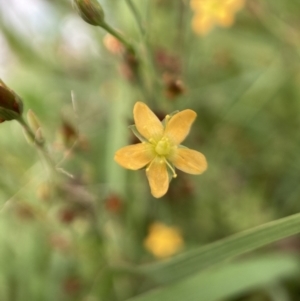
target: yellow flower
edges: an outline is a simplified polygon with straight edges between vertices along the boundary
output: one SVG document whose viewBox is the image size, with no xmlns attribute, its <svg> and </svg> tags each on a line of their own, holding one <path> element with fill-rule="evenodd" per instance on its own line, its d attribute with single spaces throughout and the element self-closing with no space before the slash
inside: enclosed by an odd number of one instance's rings
<svg viewBox="0 0 300 301">
<path fill-rule="evenodd" d="M 117 151 L 114 158 L 122 167 L 133 170 L 137 170 L 146 167 L 146 173 L 151 190 L 152 195 L 157 198 L 162 197 L 168 190 L 170 179 L 168 169 L 172 174 L 176 178 L 175 167 L 184 172 L 197 175 L 203 173 L 207 167 L 206 159 L 202 153 L 184 147 L 180 145 L 189 133 L 191 126 L 197 116 L 195 112 L 189 109 L 179 112 L 172 116 L 167 115 L 164 122 L 160 121 L 155 114 L 151 111 L 147 105 L 141 102 L 137 102 L 134 107 L 133 114 L 138 138 L 143 142 L 137 144 L 126 146 Z"/>
<path fill-rule="evenodd" d="M 191 0 L 190 4 L 195 13 L 192 23 L 193 28 L 195 32 L 201 35 L 205 35 L 212 29 L 214 25 L 219 25 L 224 27 L 228 27 L 232 25 L 234 21 L 234 14 L 244 6 L 245 0 Z"/>
<path fill-rule="evenodd" d="M 173 227 L 169 227 L 161 223 L 157 222 L 150 225 L 149 233 L 147 237 L 144 242 L 144 245 L 147 250 L 152 253 L 155 257 L 160 258 L 166 258 L 171 256 L 178 252 L 184 246 L 184 242 L 180 232 L 177 228 Z"/>
</svg>

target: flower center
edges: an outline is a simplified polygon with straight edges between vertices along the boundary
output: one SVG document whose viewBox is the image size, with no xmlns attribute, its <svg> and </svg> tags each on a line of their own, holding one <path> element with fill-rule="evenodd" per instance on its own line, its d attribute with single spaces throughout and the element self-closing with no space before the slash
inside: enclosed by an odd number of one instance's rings
<svg viewBox="0 0 300 301">
<path fill-rule="evenodd" d="M 147 171 L 148 171 L 153 163 L 154 161 L 158 159 L 160 164 L 165 164 L 169 167 L 173 174 L 173 177 L 176 179 L 177 175 L 173 166 L 173 165 L 168 162 L 168 157 L 173 154 L 172 153 L 174 150 L 175 146 L 170 142 L 168 138 L 164 137 L 157 142 L 152 138 L 148 139 L 153 148 L 153 150 L 155 154 L 155 158 L 151 161 L 146 170 Z"/>
<path fill-rule="evenodd" d="M 155 149 L 155 151 L 158 155 L 163 156 L 169 155 L 171 150 L 171 146 L 169 141 L 168 138 L 164 137 L 156 144 Z"/>
</svg>

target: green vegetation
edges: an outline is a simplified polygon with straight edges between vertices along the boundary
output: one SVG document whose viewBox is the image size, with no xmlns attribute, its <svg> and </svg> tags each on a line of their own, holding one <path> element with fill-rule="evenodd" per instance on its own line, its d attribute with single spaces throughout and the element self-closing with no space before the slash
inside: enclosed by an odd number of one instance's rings
<svg viewBox="0 0 300 301">
<path fill-rule="evenodd" d="M 300 293 L 300 184 L 300 1 L 248 0 L 235 16 L 231 27 L 216 26 L 204 35 L 196 35 L 191 24 L 195 14 L 187 0 L 76 0 L 77 10 L 68 1 L 28 0 L 0 1 L 0 78 L 7 87 L 0 80 L 0 121 L 6 120 L 0 124 L 0 301 L 267 301 L 298 301 Z M 134 123 L 132 110 L 137 101 L 146 103 L 161 120 L 168 114 L 188 108 L 198 114 L 184 145 L 205 154 L 209 168 L 201 175 L 192 175 L 178 171 L 165 195 L 158 199 L 152 197 L 144 169 L 136 171 L 124 169 L 114 161 L 114 154 L 121 147 L 138 142 L 129 127 Z M 20 110 L 14 106 L 14 96 L 23 101 L 23 120 Z M 159 249 L 171 245 L 170 258 Z M 122 43 L 108 35 L 107 31 L 121 39 Z"/>
</svg>

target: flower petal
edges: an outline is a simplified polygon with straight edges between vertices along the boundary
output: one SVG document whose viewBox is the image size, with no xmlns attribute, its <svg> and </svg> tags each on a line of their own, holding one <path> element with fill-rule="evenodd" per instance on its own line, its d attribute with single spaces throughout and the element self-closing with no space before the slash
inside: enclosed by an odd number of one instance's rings
<svg viewBox="0 0 300 301">
<path fill-rule="evenodd" d="M 143 143 L 137 143 L 139 144 L 130 145 L 122 148 L 118 150 L 115 154 L 114 160 L 123 167 L 129 169 L 133 170 L 137 170 L 147 165 L 154 158 L 152 153 L 151 150 L 147 144 Z"/>
<path fill-rule="evenodd" d="M 169 178 L 166 163 L 161 161 L 160 159 L 156 159 L 151 163 L 150 168 L 146 170 L 146 174 L 148 179 L 152 195 L 156 198 L 160 198 L 161 197 L 167 192 L 169 185 Z"/>
<path fill-rule="evenodd" d="M 176 154 L 172 160 L 172 162 L 175 166 L 178 169 L 187 173 L 193 174 L 195 175 L 203 173 L 207 168 L 207 162 L 205 156 L 201 153 L 197 151 L 185 148 L 178 148 Z"/>
<path fill-rule="evenodd" d="M 227 3 L 228 10 L 229 9 L 233 12 L 235 12 L 241 9 L 245 4 L 245 0 L 228 0 Z"/>
<path fill-rule="evenodd" d="M 163 133 L 163 126 L 159 119 L 158 118 L 150 109 L 147 105 L 141 102 L 137 102 L 134 107 L 133 112 L 135 124 L 137 128 L 137 129 L 142 136 L 149 140 L 150 138 L 159 139 L 162 137 Z"/>
<path fill-rule="evenodd" d="M 221 10 L 217 13 L 216 14 L 216 22 L 222 26 L 225 27 L 231 27 L 234 22 L 234 15 L 230 12 L 226 12 L 225 10 Z"/>
<path fill-rule="evenodd" d="M 196 13 L 193 18 L 192 23 L 193 30 L 198 34 L 203 36 L 209 33 L 212 29 L 214 24 L 213 19 L 211 16 L 207 15 L 208 16 L 203 16 L 203 15 L 199 13 L 199 14 Z"/>
<path fill-rule="evenodd" d="M 189 109 L 182 111 L 174 115 L 166 125 L 165 134 L 169 139 L 171 139 L 174 144 L 178 145 L 185 139 L 189 132 L 192 124 L 196 118 L 197 114 L 193 111 Z"/>
<path fill-rule="evenodd" d="M 201 10 L 202 6 L 202 2 L 198 0 L 191 0 L 190 3 L 190 7 L 194 10 L 196 11 Z"/>
</svg>

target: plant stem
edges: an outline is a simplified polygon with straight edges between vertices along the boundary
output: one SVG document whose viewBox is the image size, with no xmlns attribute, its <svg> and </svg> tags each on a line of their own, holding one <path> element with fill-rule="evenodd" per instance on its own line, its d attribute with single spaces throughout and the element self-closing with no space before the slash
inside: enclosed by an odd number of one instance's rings
<svg viewBox="0 0 300 301">
<path fill-rule="evenodd" d="M 156 79 L 160 77 L 156 75 L 155 63 L 151 54 L 152 53 L 151 48 L 149 42 L 147 38 L 147 33 L 144 26 L 143 25 L 142 19 L 136 7 L 132 1 L 133 0 L 126 0 L 126 2 L 134 17 L 138 27 L 142 43 L 143 43 L 144 47 L 145 56 L 148 60 L 147 64 L 146 64 L 150 72 L 150 76 L 152 77 L 152 80 L 149 80 L 150 84 L 150 90 L 153 91 L 158 91 L 160 90 L 159 83 Z M 152 92 L 150 96 L 150 100 L 155 104 L 155 100 L 159 98 L 155 96 L 156 92 Z"/>
<path fill-rule="evenodd" d="M 139 86 L 144 97 L 150 101 L 153 101 L 153 97 L 149 90 L 146 86 L 145 81 L 140 71 L 140 59 L 136 56 L 136 51 L 133 45 L 127 40 L 118 32 L 108 24 L 104 22 L 101 26 L 104 29 L 109 33 L 119 40 L 127 49 L 127 51 L 137 59 L 139 64 L 135 73 L 136 79 Z"/>
<path fill-rule="evenodd" d="M 138 12 L 138 11 L 132 1 L 133 0 L 124 0 L 126 1 L 128 6 L 132 12 L 133 15 L 135 19 L 139 30 L 142 37 L 143 35 L 143 38 L 146 34 L 146 32 L 143 25 L 142 24 L 142 20 Z"/>
<path fill-rule="evenodd" d="M 26 133 L 37 148 L 44 158 L 51 172 L 53 173 L 57 172 L 55 164 L 53 160 L 50 156 L 48 152 L 45 147 L 44 141 L 43 141 L 36 139 L 36 136 L 32 130 L 22 116 L 16 120 L 20 123 Z"/>
<path fill-rule="evenodd" d="M 100 26 L 104 29 L 120 41 L 122 42 L 127 49 L 127 50 L 133 54 L 137 53 L 136 52 L 132 44 L 125 39 L 122 35 L 108 24 L 106 22 L 102 22 L 104 23 Z"/>
</svg>

